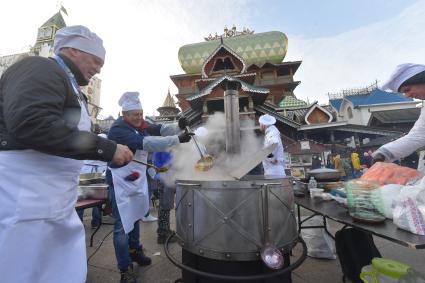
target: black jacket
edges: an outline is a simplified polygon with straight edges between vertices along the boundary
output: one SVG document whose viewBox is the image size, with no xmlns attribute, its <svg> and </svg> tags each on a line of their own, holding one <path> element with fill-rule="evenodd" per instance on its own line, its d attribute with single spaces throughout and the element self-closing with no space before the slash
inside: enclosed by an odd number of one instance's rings
<svg viewBox="0 0 425 283">
<path fill-rule="evenodd" d="M 53 59 L 33 56 L 21 60 L 8 68 L 0 80 L 0 150 L 15 150 L 32 149 L 49 154 L 76 159 L 85 159 L 111 161 L 116 149 L 116 143 L 100 137 L 93 133 L 78 130 L 77 126 L 79 121 L 81 108 L 67 76 L 65 72 Z M 63 58 L 76 77 L 82 77 L 75 65 L 67 58 Z"/>
</svg>

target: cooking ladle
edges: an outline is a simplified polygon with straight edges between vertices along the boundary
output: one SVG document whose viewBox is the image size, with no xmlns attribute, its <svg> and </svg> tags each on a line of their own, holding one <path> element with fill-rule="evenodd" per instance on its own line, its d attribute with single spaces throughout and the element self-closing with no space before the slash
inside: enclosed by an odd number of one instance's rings
<svg viewBox="0 0 425 283">
<path fill-rule="evenodd" d="M 202 160 L 205 160 L 204 154 L 202 152 L 195 136 L 194 134 L 192 137 L 192 141 L 193 140 L 200 155 Z M 190 133 L 192 132 L 189 126 L 186 126 L 186 130 Z"/>
<path fill-rule="evenodd" d="M 201 157 L 201 158 L 197 163 L 195 166 L 196 170 L 201 171 L 207 171 L 212 168 L 213 164 L 213 160 L 212 156 L 203 154 L 195 135 L 193 135 L 192 138 L 197 149 Z M 186 131 L 191 132 L 192 132 L 189 126 L 186 126 Z"/>
<path fill-rule="evenodd" d="M 269 210 L 268 202 L 269 194 L 269 190 L 266 184 L 262 192 L 263 200 L 263 213 L 264 211 L 263 220 L 264 243 L 260 253 L 261 257 L 266 266 L 272 269 L 279 269 L 283 267 L 284 263 L 284 259 L 282 254 L 280 250 L 275 246 L 271 243 L 270 238 L 269 217 L 268 208 Z"/>
<path fill-rule="evenodd" d="M 167 172 L 168 170 L 168 168 L 166 167 L 158 167 L 152 164 L 137 160 L 133 159 L 132 161 L 146 166 L 154 169 L 158 172 L 161 173 Z"/>
</svg>

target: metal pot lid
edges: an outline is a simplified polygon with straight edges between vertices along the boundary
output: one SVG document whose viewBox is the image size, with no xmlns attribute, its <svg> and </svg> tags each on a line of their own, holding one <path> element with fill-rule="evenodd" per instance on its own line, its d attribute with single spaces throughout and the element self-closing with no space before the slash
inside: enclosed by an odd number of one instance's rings
<svg viewBox="0 0 425 283">
<path fill-rule="evenodd" d="M 308 173 L 311 174 L 329 173 L 338 173 L 339 171 L 335 169 L 325 168 L 317 168 L 319 169 L 314 169 L 309 171 Z"/>
<path fill-rule="evenodd" d="M 242 158 L 240 163 L 238 163 L 238 167 L 231 170 L 230 173 L 231 176 L 238 180 L 240 179 L 247 174 L 256 166 L 261 162 L 266 159 L 269 154 L 272 153 L 277 146 L 277 144 L 273 144 L 263 149 L 259 151 L 258 151 L 253 155 L 245 156 L 247 157 Z"/>
</svg>

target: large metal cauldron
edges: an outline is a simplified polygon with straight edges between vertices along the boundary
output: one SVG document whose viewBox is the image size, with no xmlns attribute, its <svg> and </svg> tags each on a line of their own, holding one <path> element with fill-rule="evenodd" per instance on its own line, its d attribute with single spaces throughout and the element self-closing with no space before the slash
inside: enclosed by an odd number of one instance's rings
<svg viewBox="0 0 425 283">
<path fill-rule="evenodd" d="M 294 214 L 294 205 L 292 185 L 289 178 L 273 178 L 261 176 L 247 176 L 239 181 L 198 181 L 180 180 L 176 182 L 176 218 L 177 234 L 183 249 L 202 257 L 218 260 L 231 261 L 244 261 L 261 260 L 260 255 L 261 248 L 267 243 L 273 245 L 286 254 L 296 243 L 298 238 L 296 221 Z"/>
</svg>

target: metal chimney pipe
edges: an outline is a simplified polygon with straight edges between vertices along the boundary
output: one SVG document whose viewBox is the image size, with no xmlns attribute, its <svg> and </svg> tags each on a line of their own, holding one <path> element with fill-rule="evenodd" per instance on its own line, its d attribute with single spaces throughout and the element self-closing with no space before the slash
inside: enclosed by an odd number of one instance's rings
<svg viewBox="0 0 425 283">
<path fill-rule="evenodd" d="M 239 107 L 238 90 L 228 89 L 224 91 L 224 109 L 226 121 L 226 152 L 230 154 L 240 154 L 240 128 L 239 111 Z"/>
</svg>

